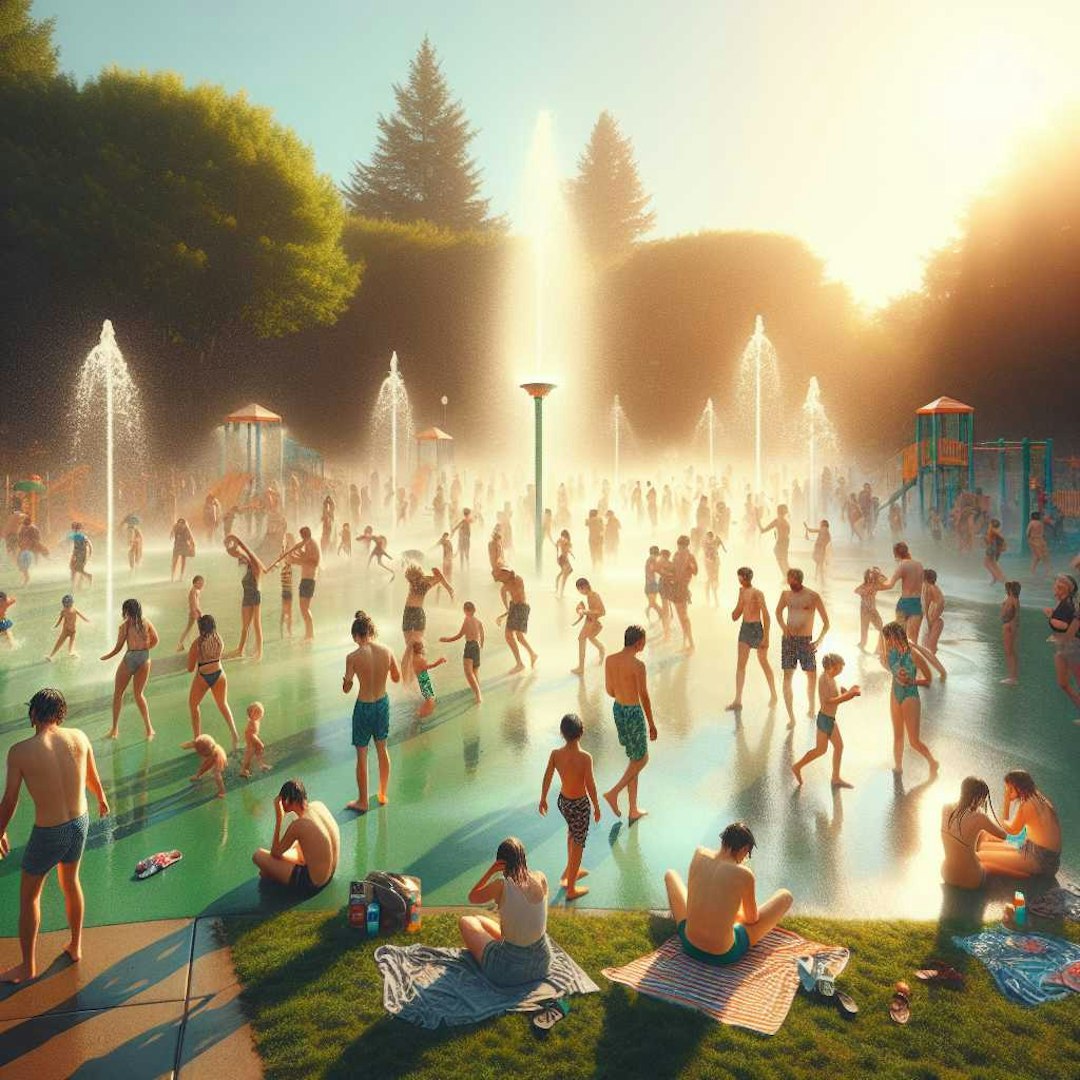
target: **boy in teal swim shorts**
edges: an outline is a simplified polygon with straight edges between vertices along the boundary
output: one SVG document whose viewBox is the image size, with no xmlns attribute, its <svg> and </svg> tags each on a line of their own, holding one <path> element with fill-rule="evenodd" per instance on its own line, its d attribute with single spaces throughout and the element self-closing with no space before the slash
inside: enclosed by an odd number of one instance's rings
<svg viewBox="0 0 1080 1080">
<path fill-rule="evenodd" d="M 646 631 L 638 625 L 632 625 L 624 632 L 624 649 L 606 658 L 605 675 L 607 694 L 613 698 L 613 714 L 620 743 L 627 753 L 629 763 L 621 779 L 604 796 L 615 815 L 622 817 L 617 798 L 625 787 L 629 795 L 629 823 L 633 824 L 648 813 L 637 805 L 638 777 L 648 762 L 648 742 L 657 740 L 657 732 L 653 719 L 645 666 L 638 656 L 645 647 Z"/>
<path fill-rule="evenodd" d="M 665 882 L 670 906 L 684 953 L 709 966 L 725 966 L 736 963 L 777 925 L 791 907 L 793 896 L 787 889 L 780 889 L 765 903 L 757 907 L 754 874 L 744 863 L 748 860 L 756 843 L 750 828 L 744 822 L 734 822 L 723 831 L 718 852 L 700 846 L 693 856 L 686 884 L 675 870 L 666 871 Z"/>
<path fill-rule="evenodd" d="M 803 783 L 801 771 L 808 763 L 824 755 L 830 742 L 833 746 L 833 771 L 831 784 L 835 788 L 850 788 L 854 786 L 840 777 L 840 766 L 843 750 L 843 742 L 836 724 L 836 711 L 839 705 L 861 695 L 858 684 L 849 689 L 837 688 L 836 679 L 844 669 L 844 659 L 835 653 L 829 653 L 822 660 L 823 674 L 819 685 L 820 707 L 816 721 L 817 734 L 815 746 L 791 767 L 799 786 Z"/>
</svg>

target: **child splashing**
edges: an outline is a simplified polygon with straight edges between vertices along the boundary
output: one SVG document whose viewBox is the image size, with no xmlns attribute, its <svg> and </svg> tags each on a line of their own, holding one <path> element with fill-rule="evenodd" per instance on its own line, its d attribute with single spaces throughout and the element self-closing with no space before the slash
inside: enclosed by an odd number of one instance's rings
<svg viewBox="0 0 1080 1080">
<path fill-rule="evenodd" d="M 887 580 L 881 569 L 875 566 L 865 569 L 862 584 L 856 587 L 854 591 L 860 598 L 860 627 L 861 633 L 859 647 L 861 651 L 866 652 L 867 648 L 869 627 L 873 626 L 880 634 L 883 624 L 876 602 L 876 595 L 884 586 Z"/>
<path fill-rule="evenodd" d="M 923 654 L 913 649 L 902 624 L 893 621 L 883 627 L 879 649 L 880 662 L 893 675 L 892 688 L 889 698 L 893 735 L 894 773 L 899 776 L 903 770 L 903 753 L 905 732 L 910 746 L 927 760 L 932 778 L 937 775 L 939 764 L 920 737 L 921 705 L 918 687 L 930 686 L 930 671 Z"/>
</svg>

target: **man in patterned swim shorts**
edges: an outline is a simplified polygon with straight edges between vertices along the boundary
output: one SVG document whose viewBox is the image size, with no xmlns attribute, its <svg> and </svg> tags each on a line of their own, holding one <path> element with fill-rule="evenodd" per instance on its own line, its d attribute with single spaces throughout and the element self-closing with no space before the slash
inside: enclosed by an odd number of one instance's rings
<svg viewBox="0 0 1080 1080">
<path fill-rule="evenodd" d="M 40 920 L 39 899 L 46 877 L 55 866 L 64 899 L 72 938 L 64 950 L 72 962 L 80 961 L 84 902 L 78 873 L 89 827 L 86 794 L 87 787 L 96 797 L 99 816 L 104 817 L 110 811 L 97 770 L 91 743 L 82 731 L 62 729 L 68 706 L 61 691 L 43 689 L 34 694 L 29 704 L 29 717 L 35 735 L 12 746 L 8 754 L 7 782 L 0 806 L 0 859 L 10 852 L 6 829 L 17 807 L 20 786 L 24 781 L 34 804 L 34 825 L 22 859 L 20 927 L 21 962 L 0 974 L 0 982 L 17 983 L 36 977 L 36 943 Z"/>
<path fill-rule="evenodd" d="M 830 623 L 822 599 L 818 593 L 804 586 L 803 570 L 791 568 L 787 575 L 789 588 L 782 592 L 775 614 L 781 633 L 781 667 L 783 674 L 783 696 L 789 719 L 788 728 L 795 727 L 792 680 L 797 664 L 807 674 L 809 707 L 808 717 L 816 717 L 816 649 L 828 631 Z M 815 615 L 821 615 L 822 629 L 817 638 L 813 636 Z"/>
<path fill-rule="evenodd" d="M 630 625 L 624 633 L 624 649 L 606 658 L 605 667 L 606 691 L 613 699 L 613 714 L 620 743 L 627 753 L 629 763 L 621 779 L 604 796 L 616 816 L 621 816 L 617 797 L 625 787 L 630 798 L 628 819 L 631 825 L 648 812 L 638 807 L 638 777 L 648 762 L 648 741 L 655 741 L 657 737 L 648 690 L 645 664 L 638 658 L 646 643 L 646 631 L 638 625 Z"/>
</svg>

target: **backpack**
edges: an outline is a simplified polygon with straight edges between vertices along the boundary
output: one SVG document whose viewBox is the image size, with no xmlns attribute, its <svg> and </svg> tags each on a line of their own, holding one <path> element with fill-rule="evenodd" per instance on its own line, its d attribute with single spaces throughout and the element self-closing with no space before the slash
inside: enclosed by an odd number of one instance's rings
<svg viewBox="0 0 1080 1080">
<path fill-rule="evenodd" d="M 408 879 L 402 875 L 374 871 L 367 874 L 364 880 L 365 888 L 370 888 L 374 898 L 380 904 L 380 935 L 392 934 L 405 931 L 409 923 L 413 906 L 413 896 L 419 896 L 419 883 L 413 886 L 414 879 Z"/>
</svg>

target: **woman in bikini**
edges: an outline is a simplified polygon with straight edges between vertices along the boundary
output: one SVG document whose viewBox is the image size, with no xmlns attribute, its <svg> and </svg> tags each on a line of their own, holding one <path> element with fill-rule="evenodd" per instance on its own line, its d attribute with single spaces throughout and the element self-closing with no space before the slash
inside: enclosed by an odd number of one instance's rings
<svg viewBox="0 0 1080 1080">
<path fill-rule="evenodd" d="M 989 789 L 985 782 L 977 777 L 969 776 L 963 780 L 958 800 L 953 804 L 946 805 L 942 810 L 941 829 L 944 857 L 941 871 L 944 884 L 966 889 L 979 889 L 985 881 L 985 872 L 977 856 L 979 840 L 986 834 L 1002 841 L 1006 834 L 994 815 L 993 819 L 986 813 L 987 807 L 993 813 Z"/>
<path fill-rule="evenodd" d="M 1055 579 L 1053 591 L 1054 608 L 1043 608 L 1051 632 L 1050 641 L 1055 645 L 1055 656 L 1054 660 L 1057 683 L 1078 709 L 1080 709 L 1080 693 L 1073 685 L 1073 680 L 1080 687 L 1080 641 L 1076 603 L 1078 590 L 1077 581 L 1072 575 L 1060 575 Z"/>
<path fill-rule="evenodd" d="M 239 746 L 239 736 L 227 698 L 227 679 L 221 663 L 224 648 L 222 640 L 217 631 L 214 616 L 205 613 L 198 619 L 198 635 L 190 647 L 187 660 L 187 668 L 194 676 L 189 695 L 189 707 L 194 739 L 201 735 L 200 702 L 209 690 L 230 731 L 235 751 Z"/>
<path fill-rule="evenodd" d="M 228 654 L 229 659 L 243 657 L 249 632 L 253 631 L 256 649 L 253 659 L 258 662 L 262 659 L 263 643 L 263 631 L 261 619 L 261 597 L 260 584 L 262 576 L 267 572 L 267 568 L 242 540 L 231 534 L 225 538 L 224 544 L 227 554 L 236 559 L 245 572 L 241 580 L 242 588 L 242 627 L 239 642 L 235 649 Z"/>
<path fill-rule="evenodd" d="M 557 563 L 559 570 L 555 580 L 555 592 L 561 598 L 564 594 L 565 584 L 572 572 L 572 565 L 570 559 L 572 552 L 572 544 L 569 530 L 563 529 L 555 543 L 557 555 Z"/>
<path fill-rule="evenodd" d="M 990 520 L 984 539 L 985 547 L 983 564 L 991 576 L 991 583 L 1001 583 L 1005 582 L 1005 576 L 999 565 L 1001 554 L 1007 549 L 1007 543 L 1001 531 L 1001 522 L 995 518 Z"/>
<path fill-rule="evenodd" d="M 147 740 L 155 737 L 144 692 L 151 668 L 150 652 L 158 643 L 159 637 L 153 625 L 143 618 L 139 600 L 131 598 L 122 603 L 122 613 L 124 620 L 120 625 L 116 644 L 112 650 L 100 658 L 106 662 L 126 648 L 123 658 L 116 671 L 114 687 L 112 714 L 112 725 L 108 738 L 118 738 L 118 723 L 124 694 L 129 682 L 132 683 L 134 700 L 144 721 Z"/>
<path fill-rule="evenodd" d="M 1040 876 L 1054 877 L 1059 869 L 1062 841 L 1060 822 L 1055 807 L 1037 787 L 1031 775 L 1024 770 L 1012 770 L 1005 775 L 1003 815 L 1005 832 L 1014 839 L 984 839 L 979 843 L 976 854 L 986 872 L 1017 878 Z M 1015 814 L 1010 820 L 1009 813 L 1015 807 Z"/>
<path fill-rule="evenodd" d="M 891 692 L 889 698 L 893 735 L 894 773 L 900 775 L 903 770 L 903 754 L 905 732 L 911 748 L 924 757 L 929 764 L 931 777 L 937 776 L 939 764 L 920 737 L 921 707 L 918 686 L 930 686 L 930 669 L 922 655 L 912 649 L 903 626 L 895 621 L 883 626 L 879 646 L 879 658 L 882 664 L 893 675 Z"/>
<path fill-rule="evenodd" d="M 170 533 L 173 545 L 170 581 L 184 578 L 187 559 L 195 557 L 195 543 L 193 534 L 185 519 L 181 517 L 177 519 Z"/>
<path fill-rule="evenodd" d="M 452 585 L 438 568 L 432 568 L 430 575 L 425 575 L 422 568 L 411 563 L 406 569 L 404 575 L 409 587 L 402 618 L 402 629 L 405 645 L 401 666 L 404 681 L 411 681 L 413 670 L 412 659 L 414 642 L 423 642 L 426 628 L 426 613 L 424 609 L 424 602 L 426 595 L 431 588 L 438 586 L 445 589 L 453 601 L 454 593 Z"/>
</svg>

